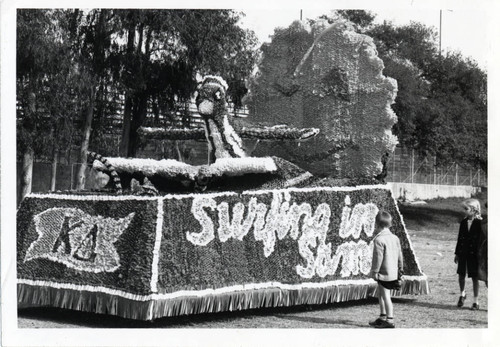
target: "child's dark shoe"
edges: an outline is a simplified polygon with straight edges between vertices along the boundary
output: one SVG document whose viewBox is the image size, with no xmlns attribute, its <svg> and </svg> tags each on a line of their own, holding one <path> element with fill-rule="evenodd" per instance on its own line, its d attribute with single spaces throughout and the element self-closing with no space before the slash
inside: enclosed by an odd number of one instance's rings
<svg viewBox="0 0 500 347">
<path fill-rule="evenodd" d="M 370 321 L 369 324 L 371 326 L 376 326 L 382 324 L 380 323 L 387 321 L 379 317 L 375 320 L 374 321 Z"/>
<path fill-rule="evenodd" d="M 384 320 L 383 319 L 381 323 L 380 321 L 380 324 L 373 326 L 376 328 L 395 328 L 395 324 Z"/>
<path fill-rule="evenodd" d="M 466 295 L 462 296 L 461 297 L 460 295 L 459 300 L 457 304 L 458 307 L 462 307 L 464 304 L 465 298 L 466 300 Z"/>
<path fill-rule="evenodd" d="M 479 310 L 479 305 L 477 303 L 473 303 L 471 309 L 471 310 L 476 311 L 474 310 Z"/>
</svg>

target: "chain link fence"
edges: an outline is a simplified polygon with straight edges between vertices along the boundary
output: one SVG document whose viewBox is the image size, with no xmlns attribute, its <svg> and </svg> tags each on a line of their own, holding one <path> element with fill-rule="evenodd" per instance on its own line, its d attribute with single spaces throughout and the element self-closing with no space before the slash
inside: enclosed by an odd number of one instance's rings
<svg viewBox="0 0 500 347">
<path fill-rule="evenodd" d="M 72 164 L 57 164 L 55 191 L 65 191 L 74 190 L 76 187 L 76 183 L 78 168 L 77 162 Z M 33 162 L 32 188 L 32 192 L 46 192 L 51 190 L 51 182 L 52 164 L 45 162 Z M 21 197 L 20 194 L 22 163 L 18 161 L 17 166 L 17 201 L 19 202 Z M 86 174 L 87 179 L 86 183 L 86 187 L 92 187 L 94 184 L 94 179 L 93 175 L 89 175 L 90 166 Z"/>
<path fill-rule="evenodd" d="M 392 182 L 413 183 L 443 185 L 455 185 L 481 187 L 487 187 L 487 175 L 483 170 L 477 169 L 476 170 L 464 168 L 457 164 L 452 164 L 445 167 L 437 167 L 433 158 L 418 158 L 414 151 L 398 147 L 389 158 L 387 164 L 387 173 L 386 182 Z M 76 182 L 78 167 L 77 163 L 71 164 L 57 164 L 57 170 L 55 191 L 67 191 L 76 189 Z M 35 162 L 33 169 L 32 192 L 45 192 L 51 190 L 51 176 L 52 164 L 45 162 Z M 93 188 L 94 180 L 94 176 L 87 173 L 86 188 Z M 17 186 L 20 187 L 20 182 L 22 163 L 17 163 Z M 18 188 L 18 202 L 20 192 Z"/>
<path fill-rule="evenodd" d="M 487 187 L 487 175 L 483 170 L 477 169 L 465 168 L 456 163 L 441 167 L 437 166 L 435 157 L 425 158 L 418 157 L 414 150 L 398 147 L 389 158 L 387 164 L 387 176 L 386 181 L 390 182 L 413 183 L 441 185 L 457 185 L 483 187 Z"/>
</svg>

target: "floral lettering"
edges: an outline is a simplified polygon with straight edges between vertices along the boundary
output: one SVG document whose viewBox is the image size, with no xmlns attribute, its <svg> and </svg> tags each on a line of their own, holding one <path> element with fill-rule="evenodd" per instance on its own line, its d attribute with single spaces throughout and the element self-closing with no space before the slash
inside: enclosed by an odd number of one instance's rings
<svg viewBox="0 0 500 347">
<path fill-rule="evenodd" d="M 315 272 L 315 260 L 314 255 L 310 247 L 316 247 L 317 245 L 316 239 L 320 240 L 317 248 L 327 252 L 329 248 L 331 251 L 331 244 L 325 245 L 325 241 L 330 219 L 330 209 L 328 205 L 322 202 L 317 208 L 313 216 L 309 216 L 304 219 L 302 234 L 300 237 L 298 242 L 300 255 L 306 260 L 308 266 L 297 265 L 296 269 L 298 274 L 302 277 L 307 278 L 311 278 Z"/>
<path fill-rule="evenodd" d="M 231 238 L 242 240 L 253 227 L 255 241 L 262 241 L 264 245 L 264 254 L 267 258 L 273 253 L 277 238 L 282 239 L 289 234 L 292 239 L 297 239 L 300 233 L 299 226 L 301 225 L 300 221 L 303 215 L 303 229 L 311 230 L 315 229 L 319 232 L 326 234 L 329 225 L 330 209 L 327 204 L 320 204 L 313 215 L 311 205 L 305 202 L 299 205 L 293 203 L 290 207 L 290 193 L 273 193 L 273 198 L 269 210 L 265 203 L 259 203 L 255 197 L 250 198 L 246 218 L 244 218 L 245 207 L 240 201 L 232 207 L 232 220 L 228 202 L 217 203 L 212 197 L 194 197 L 191 210 L 195 218 L 199 221 L 202 231 L 198 233 L 187 232 L 187 238 L 191 243 L 201 246 L 206 245 L 215 238 L 214 225 L 212 220 L 204 209 L 217 210 L 218 226 L 217 232 L 220 241 L 225 242 Z"/>
<path fill-rule="evenodd" d="M 256 198 L 252 198 L 249 205 L 247 216 L 243 222 L 243 218 L 245 207 L 241 202 L 236 203 L 232 211 L 233 218 L 230 222 L 229 210 L 229 206 L 227 202 L 223 202 L 216 206 L 219 214 L 219 225 L 218 232 L 219 238 L 223 243 L 232 237 L 241 240 L 248 233 L 254 222 L 257 212 L 257 202 Z"/>
<path fill-rule="evenodd" d="M 361 273 L 368 274 L 371 266 L 372 244 L 368 244 L 363 240 L 345 242 L 337 247 L 333 253 L 332 243 L 325 243 L 330 223 L 331 213 L 330 205 L 321 202 L 314 211 L 310 204 L 305 202 L 299 204 L 290 202 L 290 193 L 273 192 L 273 197 L 270 206 L 258 201 L 256 197 L 251 198 L 246 209 L 242 202 L 235 203 L 231 210 L 229 203 L 224 201 L 218 204 L 212 197 L 194 197 L 191 211 L 200 224 L 202 230 L 198 233 L 187 232 L 187 240 L 196 245 L 205 246 L 215 238 L 214 223 L 207 212 L 209 210 L 217 212 L 218 224 L 217 234 L 220 241 L 225 242 L 232 238 L 242 241 L 252 228 L 255 241 L 262 241 L 264 256 L 269 257 L 274 251 L 276 241 L 284 239 L 287 235 L 298 242 L 299 253 L 305 263 L 296 265 L 296 273 L 303 278 L 311 278 L 316 275 L 322 278 L 335 274 L 341 264 L 340 276 L 345 277 Z M 343 239 L 351 235 L 357 240 L 363 230 L 368 237 L 373 234 L 375 218 L 378 211 L 377 207 L 374 203 L 360 204 L 350 207 L 350 197 L 346 195 L 339 234 Z"/>
<path fill-rule="evenodd" d="M 346 206 L 343 209 L 339 233 L 339 237 L 346 238 L 351 235 L 357 240 L 360 236 L 362 229 L 367 236 L 372 236 L 375 228 L 375 218 L 378 212 L 378 209 L 376 205 L 372 203 L 362 204 L 356 204 L 351 210 L 349 196 L 346 196 L 345 202 Z"/>
<path fill-rule="evenodd" d="M 191 211 L 202 227 L 202 231 L 199 233 L 186 232 L 186 236 L 187 240 L 196 245 L 203 246 L 207 245 L 210 241 L 214 239 L 214 226 L 212 220 L 204 210 L 203 208 L 207 207 L 213 210 L 217 208 L 216 202 L 212 198 L 206 197 L 202 197 L 200 198 L 194 198 L 192 206 Z"/>
<path fill-rule="evenodd" d="M 315 259 L 314 254 L 308 247 L 302 248 L 307 245 L 299 243 L 299 251 L 307 263 L 306 268 L 298 264 L 296 268 L 298 274 L 304 278 L 311 278 L 316 274 L 323 278 L 329 275 L 334 275 L 337 270 L 342 257 L 341 277 L 346 277 L 352 275 L 358 275 L 359 273 L 368 274 L 371 266 L 371 256 L 373 248 L 372 243 L 368 244 L 362 240 L 356 242 L 352 241 L 346 242 L 338 246 L 333 257 L 332 254 L 331 243 L 325 244 L 324 239 L 319 241 L 317 249 L 317 255 Z M 309 245 L 314 247 L 315 243 Z"/>
</svg>

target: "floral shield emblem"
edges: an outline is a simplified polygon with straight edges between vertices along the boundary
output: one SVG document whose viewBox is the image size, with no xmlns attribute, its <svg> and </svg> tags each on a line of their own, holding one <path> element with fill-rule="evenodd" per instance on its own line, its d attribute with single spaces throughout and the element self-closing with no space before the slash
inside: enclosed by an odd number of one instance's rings
<svg viewBox="0 0 500 347">
<path fill-rule="evenodd" d="M 43 258 L 62 263 L 68 267 L 83 271 L 98 273 L 103 272 L 112 272 L 120 267 L 120 258 L 114 244 L 129 225 L 135 214 L 134 212 L 123 218 L 108 218 L 101 216 L 93 216 L 77 208 L 52 208 L 35 215 L 33 218 L 38 237 L 30 246 L 25 257 L 24 262 L 38 258 Z"/>
</svg>

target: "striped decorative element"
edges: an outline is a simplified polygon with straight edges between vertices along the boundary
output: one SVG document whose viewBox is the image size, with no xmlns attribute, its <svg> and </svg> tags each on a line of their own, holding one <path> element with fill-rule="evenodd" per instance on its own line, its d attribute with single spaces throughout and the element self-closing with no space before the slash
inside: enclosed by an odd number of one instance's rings
<svg viewBox="0 0 500 347">
<path fill-rule="evenodd" d="M 377 284 L 369 277 L 374 214 L 382 207 L 393 216 L 393 233 L 400 238 L 404 260 L 404 282 L 401 290 L 393 295 L 424 294 L 429 292 L 427 279 L 420 268 L 395 202 L 386 186 L 328 187 L 275 189 L 239 192 L 232 191 L 207 194 L 171 194 L 159 197 L 143 197 L 139 196 L 31 194 L 24 199 L 18 211 L 17 228 L 17 251 L 18 297 L 19 303 L 50 306 L 117 315 L 128 318 L 146 320 L 175 315 L 309 304 L 318 304 L 365 298 L 374 295 Z M 119 233 L 107 234 L 113 230 L 107 221 L 116 221 L 120 226 Z M 95 251 L 96 257 L 81 257 L 83 250 Z M 101 252 L 105 241 L 112 245 L 108 252 Z M 42 224 L 36 222 L 37 216 L 47 216 Z M 27 256 L 36 245 L 36 256 Z M 51 225 L 47 217 L 57 216 Z M 124 218 L 131 218 L 127 223 L 119 222 Z M 69 213 L 71 218 L 64 224 Z"/>
<path fill-rule="evenodd" d="M 120 178 L 118 174 L 112 164 L 109 163 L 108 160 L 99 154 L 94 152 L 89 151 L 88 154 L 87 161 L 88 163 L 92 163 L 96 160 L 104 165 L 104 166 L 110 174 L 111 177 L 113 181 L 116 194 L 122 194 L 122 187 Z"/>
</svg>

